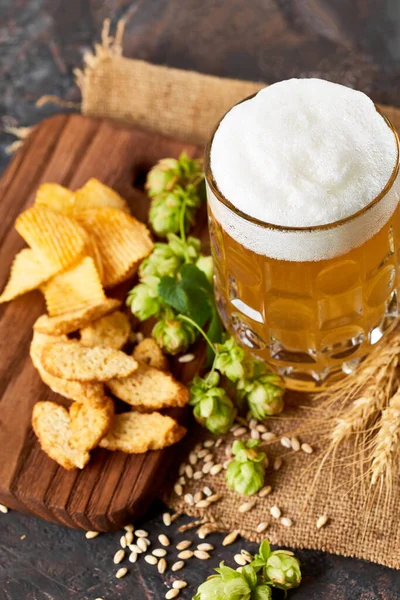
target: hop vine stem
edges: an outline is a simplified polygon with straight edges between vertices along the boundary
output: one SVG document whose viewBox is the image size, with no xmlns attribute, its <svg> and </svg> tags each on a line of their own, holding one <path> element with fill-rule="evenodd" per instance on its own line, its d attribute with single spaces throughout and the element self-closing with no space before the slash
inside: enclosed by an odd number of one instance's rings
<svg viewBox="0 0 400 600">
<path fill-rule="evenodd" d="M 214 345 L 204 331 L 194 320 L 187 316 L 179 313 L 178 318 L 181 320 L 185 321 L 189 323 L 195 328 L 196 328 L 203 337 L 207 343 L 214 353 L 215 357 L 218 355 L 218 352 Z M 214 360 L 215 363 L 215 359 Z"/>
</svg>

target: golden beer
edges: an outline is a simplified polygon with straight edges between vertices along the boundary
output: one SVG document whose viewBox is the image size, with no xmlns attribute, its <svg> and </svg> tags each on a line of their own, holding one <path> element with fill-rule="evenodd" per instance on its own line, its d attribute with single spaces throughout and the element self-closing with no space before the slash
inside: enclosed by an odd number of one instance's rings
<svg viewBox="0 0 400 600">
<path fill-rule="evenodd" d="M 225 326 L 253 355 L 269 363 L 285 380 L 287 387 L 297 390 L 315 391 L 351 371 L 396 322 L 399 312 L 397 296 L 400 234 L 399 181 L 399 144 L 396 132 L 386 119 L 396 140 L 397 148 L 396 165 L 388 182 L 379 195 L 362 210 L 337 222 L 315 227 L 283 227 L 261 222 L 238 210 L 221 194 L 210 167 L 210 143 L 206 151 L 206 175 L 211 246 L 215 267 L 215 288 L 218 307 Z M 270 240 L 270 248 L 274 250 L 274 237 L 285 255 L 285 239 L 292 249 L 298 240 L 299 260 L 270 257 L 266 251 L 255 251 L 257 235 L 261 243 Z M 333 249 L 329 258 L 307 260 L 309 239 L 313 248 Z"/>
</svg>

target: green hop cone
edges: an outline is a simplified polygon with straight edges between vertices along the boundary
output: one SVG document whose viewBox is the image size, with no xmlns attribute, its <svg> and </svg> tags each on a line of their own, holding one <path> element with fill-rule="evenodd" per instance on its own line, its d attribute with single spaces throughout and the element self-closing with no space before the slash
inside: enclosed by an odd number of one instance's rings
<svg viewBox="0 0 400 600">
<path fill-rule="evenodd" d="M 271 582 L 273 586 L 284 590 L 288 590 L 299 586 L 302 579 L 299 560 L 290 552 L 282 550 L 278 550 L 271 553 L 267 561 L 264 569 L 267 580 Z"/>
<path fill-rule="evenodd" d="M 186 351 L 191 344 L 196 340 L 197 334 L 196 330 L 191 324 L 176 317 L 174 313 L 170 308 L 165 313 L 163 318 L 156 323 L 152 331 L 152 335 L 159 346 L 161 348 L 167 353 L 173 355 Z"/>
<path fill-rule="evenodd" d="M 268 372 L 263 372 L 250 378 L 245 377 L 239 381 L 237 386 L 239 402 L 247 401 L 250 412 L 253 417 L 258 420 L 262 420 L 269 416 L 280 414 L 284 407 L 283 397 L 284 391 L 280 377 L 278 375 Z"/>
<path fill-rule="evenodd" d="M 151 203 L 149 214 L 149 221 L 154 232 L 160 237 L 164 237 L 169 233 L 175 233 L 179 232 L 180 226 L 180 215 L 183 204 L 183 197 L 179 191 L 177 192 L 167 192 L 154 198 Z"/>
<path fill-rule="evenodd" d="M 199 255 L 201 243 L 199 239 L 189 236 L 186 241 L 181 240 L 177 235 L 173 234 L 168 234 L 167 237 L 168 241 L 168 245 L 172 252 L 179 258 L 187 261 L 192 263 L 195 262 Z"/>
<path fill-rule="evenodd" d="M 245 355 L 244 351 L 231 336 L 222 344 L 217 345 L 218 354 L 215 361 L 215 368 L 219 370 L 224 375 L 234 382 L 240 379 L 244 376 L 244 371 L 243 362 Z"/>
<path fill-rule="evenodd" d="M 159 161 L 148 173 L 145 188 L 149 196 L 153 197 L 170 190 L 174 187 L 179 180 L 180 175 L 179 162 L 177 159 L 170 158 L 166 158 Z"/>
<path fill-rule="evenodd" d="M 193 598 L 193 600 L 252 600 L 252 589 L 246 578 L 240 573 L 226 566 L 225 567 L 223 561 L 216 570 L 218 574 L 210 577 L 202 584 L 199 587 L 196 594 Z"/>
<path fill-rule="evenodd" d="M 234 458 L 229 464 L 226 473 L 226 477 L 227 485 L 241 495 L 252 495 L 259 491 L 264 485 L 266 462 L 266 455 L 262 452 L 258 452 L 256 449 L 260 442 L 259 440 L 250 440 L 247 442 L 235 441 L 232 447 Z"/>
<path fill-rule="evenodd" d="M 237 410 L 223 388 L 217 387 L 219 380 L 218 374 L 214 372 L 203 378 L 196 376 L 192 383 L 190 391 L 190 399 L 189 403 L 194 407 L 193 413 L 196 420 L 211 432 L 218 435 L 225 434 L 231 427 L 237 414 Z"/>
<path fill-rule="evenodd" d="M 206 276 L 208 281 L 211 283 L 213 282 L 214 267 L 213 262 L 212 256 L 206 256 L 200 255 L 195 264 Z"/>
<path fill-rule="evenodd" d="M 141 264 L 139 270 L 139 275 L 142 279 L 147 276 L 155 276 L 160 278 L 166 276 L 176 277 L 175 276 L 183 262 L 180 256 L 176 255 L 168 244 L 160 243 L 156 243 L 153 251 Z"/>
<path fill-rule="evenodd" d="M 143 321 L 160 313 L 162 306 L 162 302 L 159 296 L 158 291 L 159 277 L 147 276 L 143 281 L 134 287 L 128 294 L 126 303 L 130 308 L 132 312 L 139 320 Z"/>
</svg>

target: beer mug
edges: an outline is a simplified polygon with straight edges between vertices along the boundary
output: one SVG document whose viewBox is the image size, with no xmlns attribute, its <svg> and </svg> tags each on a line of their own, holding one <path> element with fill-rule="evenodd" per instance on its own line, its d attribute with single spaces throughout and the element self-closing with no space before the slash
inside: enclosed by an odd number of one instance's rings
<svg viewBox="0 0 400 600">
<path fill-rule="evenodd" d="M 352 214 L 333 222 L 311 226 L 287 226 L 264 222 L 236 206 L 220 190 L 219 183 L 213 172 L 210 154 L 218 125 L 206 149 L 205 164 L 210 239 L 215 268 L 215 292 L 220 315 L 228 331 L 256 357 L 266 362 L 282 376 L 288 388 L 301 391 L 317 391 L 345 374 L 352 372 L 378 341 L 394 327 L 399 313 L 397 293 L 400 213 L 399 141 L 396 131 L 387 118 L 380 114 L 394 139 L 396 155 L 389 178 L 378 194 L 363 207 Z"/>
</svg>

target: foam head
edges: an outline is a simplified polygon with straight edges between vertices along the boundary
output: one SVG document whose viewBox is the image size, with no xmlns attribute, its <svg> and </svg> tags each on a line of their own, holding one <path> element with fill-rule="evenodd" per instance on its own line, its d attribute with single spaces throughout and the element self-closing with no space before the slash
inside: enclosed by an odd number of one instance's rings
<svg viewBox="0 0 400 600">
<path fill-rule="evenodd" d="M 233 107 L 222 120 L 214 136 L 210 153 L 210 167 L 220 192 L 239 210 L 266 223 L 289 227 L 310 227 L 334 223 L 356 213 L 368 205 L 383 189 L 392 175 L 397 159 L 397 145 L 393 132 L 369 98 L 361 92 L 320 79 L 292 79 L 274 84 L 260 91 L 256 96 Z M 220 222 L 233 232 L 238 224 Z M 248 231 L 250 248 L 254 235 Z M 316 247 L 312 260 L 317 260 L 318 251 Z M 227 212 L 223 218 L 230 220 Z"/>
</svg>

